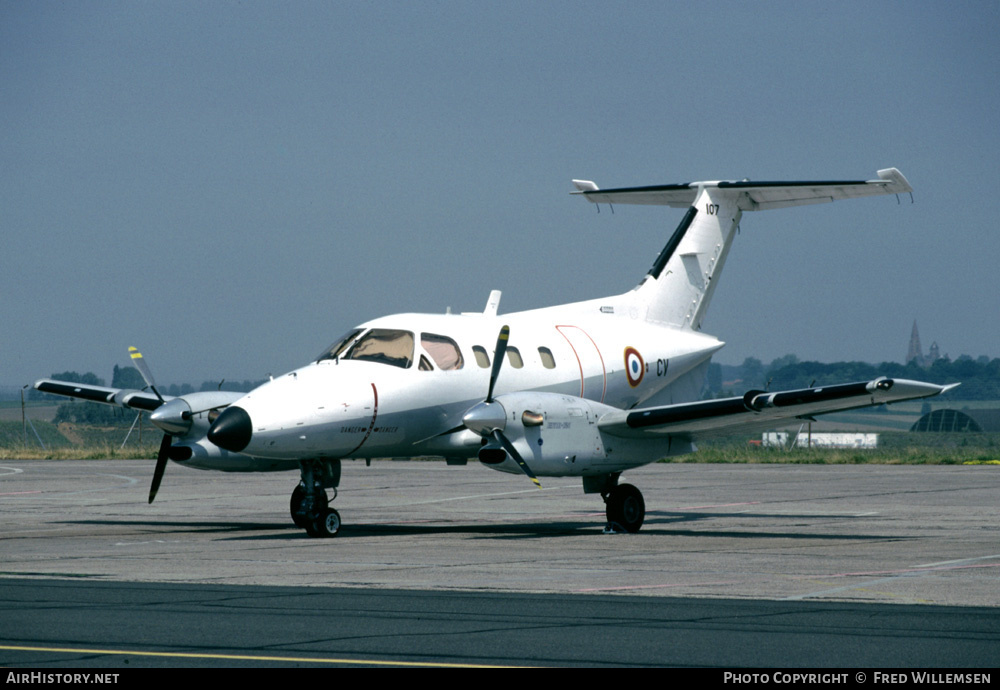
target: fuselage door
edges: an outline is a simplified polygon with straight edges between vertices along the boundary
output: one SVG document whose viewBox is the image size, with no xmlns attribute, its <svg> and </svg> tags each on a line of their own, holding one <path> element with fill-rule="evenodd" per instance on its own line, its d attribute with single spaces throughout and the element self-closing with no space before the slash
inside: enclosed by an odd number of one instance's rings
<svg viewBox="0 0 1000 690">
<path fill-rule="evenodd" d="M 588 333 L 579 327 L 571 325 L 559 325 L 555 328 L 566 340 L 573 352 L 580 374 L 580 397 L 603 402 L 607 391 L 607 375 L 605 363 L 602 355 L 595 342 Z"/>
</svg>

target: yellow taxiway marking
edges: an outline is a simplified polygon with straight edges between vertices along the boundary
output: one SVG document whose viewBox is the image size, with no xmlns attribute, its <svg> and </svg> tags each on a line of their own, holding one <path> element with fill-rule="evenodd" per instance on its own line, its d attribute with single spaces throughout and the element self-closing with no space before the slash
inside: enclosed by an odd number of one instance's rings
<svg viewBox="0 0 1000 690">
<path fill-rule="evenodd" d="M 504 666 L 475 664 L 369 660 L 361 659 L 301 657 L 288 656 L 249 655 L 167 652 L 134 651 L 110 649 L 0 645 L 0 650 L 63 653 L 98 654 L 190 659 L 213 659 L 227 661 L 297 662 L 306 663 L 409 667 L 460 668 L 507 668 Z"/>
</svg>

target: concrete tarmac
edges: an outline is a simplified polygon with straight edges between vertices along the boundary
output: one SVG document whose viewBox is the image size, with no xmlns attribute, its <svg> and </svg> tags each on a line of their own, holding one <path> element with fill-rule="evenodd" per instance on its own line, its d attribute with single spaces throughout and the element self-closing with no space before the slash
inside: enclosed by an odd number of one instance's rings
<svg viewBox="0 0 1000 690">
<path fill-rule="evenodd" d="M 348 588 L 92 582 L 16 578 L 0 581 L 3 639 L 0 643 L 0 666 L 9 667 L 133 669 L 140 667 L 283 666 L 316 667 L 452 665 L 766 668 L 787 670 L 803 667 L 860 669 L 937 668 L 991 669 L 995 664 L 999 632 L 994 608 L 602 595 L 575 595 Z M 854 671 L 840 681 L 857 681 Z"/>
<path fill-rule="evenodd" d="M 502 599 L 544 594 L 591 608 L 606 600 L 693 606 L 740 602 L 757 607 L 781 602 L 799 612 L 818 611 L 805 602 L 847 602 L 859 617 L 889 609 L 947 617 L 947 638 L 964 640 L 979 652 L 961 657 L 964 665 L 1000 649 L 997 610 L 1000 587 L 1000 527 L 996 519 L 1000 468 L 993 466 L 654 465 L 629 473 L 625 479 L 643 489 L 647 507 L 646 523 L 638 535 L 605 535 L 601 498 L 583 494 L 578 480 L 545 478 L 540 492 L 523 477 L 495 473 L 481 466 L 453 467 L 427 462 L 345 462 L 338 507 L 345 524 L 338 539 L 313 540 L 291 525 L 287 504 L 297 474 L 227 475 L 169 466 L 156 503 L 146 504 L 152 461 L 0 461 L 0 576 L 69 581 L 91 596 L 94 582 L 171 583 L 198 590 L 207 586 L 360 588 L 372 596 L 484 594 Z M 720 648 L 692 656 L 694 665 L 753 665 L 780 662 L 780 655 L 754 656 L 759 633 L 747 632 L 743 661 Z M 800 657 L 796 665 L 825 665 L 857 657 L 826 646 L 826 654 Z M 653 652 L 627 663 L 683 665 L 683 659 Z M 591 657 L 554 654 L 537 663 L 585 663 Z M 529 658 L 472 654 L 470 658 L 517 663 Z M 7 646 L 25 638 L 0 623 Z M 803 626 L 819 631 L 823 622 Z"/>
</svg>

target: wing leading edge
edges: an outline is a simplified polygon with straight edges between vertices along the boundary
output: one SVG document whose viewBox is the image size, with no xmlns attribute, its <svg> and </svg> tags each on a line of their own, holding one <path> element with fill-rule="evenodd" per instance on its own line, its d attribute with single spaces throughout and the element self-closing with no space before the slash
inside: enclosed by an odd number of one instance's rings
<svg viewBox="0 0 1000 690">
<path fill-rule="evenodd" d="M 158 408 L 166 401 L 171 400 L 172 396 L 165 396 L 163 402 L 153 394 L 138 390 L 130 389 L 120 389 L 108 387 L 61 381 L 52 379 L 40 379 L 34 383 L 33 387 L 40 392 L 75 398 L 105 404 L 146 411 L 152 411 Z"/>
<path fill-rule="evenodd" d="M 960 384 L 940 385 L 916 381 L 881 377 L 870 381 L 777 392 L 752 390 L 740 397 L 613 412 L 601 417 L 598 424 L 602 431 L 614 436 L 629 438 L 649 438 L 671 436 L 694 438 L 726 434 L 766 426 L 785 420 L 938 395 Z"/>
</svg>

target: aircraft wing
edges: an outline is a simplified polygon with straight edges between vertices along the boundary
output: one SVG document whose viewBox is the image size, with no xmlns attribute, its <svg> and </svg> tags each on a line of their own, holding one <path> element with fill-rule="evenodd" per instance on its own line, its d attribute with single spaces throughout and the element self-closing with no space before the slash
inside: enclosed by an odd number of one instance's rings
<svg viewBox="0 0 1000 690">
<path fill-rule="evenodd" d="M 139 390 L 129 389 L 120 389 L 108 387 L 61 381 L 52 379 L 40 379 L 34 383 L 33 388 L 41 392 L 81 399 L 94 402 L 147 411 L 154 411 L 167 400 L 171 400 L 172 396 L 164 396 L 164 401 L 160 400 L 154 394 Z"/>
<path fill-rule="evenodd" d="M 593 181 L 573 180 L 576 191 L 592 203 L 662 205 L 677 207 L 688 207 L 695 202 L 700 188 L 714 188 L 732 192 L 737 196 L 739 208 L 743 211 L 765 210 L 884 194 L 912 193 L 912 187 L 897 168 L 878 170 L 878 180 L 810 181 L 709 181 L 638 187 L 600 189 Z"/>
<path fill-rule="evenodd" d="M 727 434 L 769 426 L 786 420 L 906 400 L 935 396 L 959 385 L 953 384 L 943 386 L 915 381 L 882 377 L 871 381 L 842 384 L 779 392 L 752 390 L 739 397 L 619 411 L 606 414 L 598 420 L 599 429 L 611 435 L 628 438 L 647 438 L 677 436 L 691 439 Z"/>
</svg>

